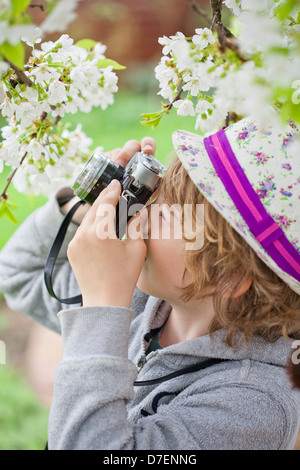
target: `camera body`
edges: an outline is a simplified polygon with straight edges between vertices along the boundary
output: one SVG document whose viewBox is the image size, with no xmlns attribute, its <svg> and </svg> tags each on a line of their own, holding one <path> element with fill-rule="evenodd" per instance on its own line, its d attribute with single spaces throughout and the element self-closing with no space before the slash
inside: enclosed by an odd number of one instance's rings
<svg viewBox="0 0 300 470">
<path fill-rule="evenodd" d="M 108 185 L 114 178 L 121 182 L 122 191 L 116 213 L 116 233 L 119 238 L 123 238 L 126 231 L 128 221 L 144 206 L 160 184 L 165 168 L 154 156 L 141 152 L 135 153 L 125 168 L 113 162 L 104 154 L 100 152 L 95 152 L 75 181 L 72 188 L 75 194 L 81 199 L 92 205 L 98 196 Z"/>
</svg>

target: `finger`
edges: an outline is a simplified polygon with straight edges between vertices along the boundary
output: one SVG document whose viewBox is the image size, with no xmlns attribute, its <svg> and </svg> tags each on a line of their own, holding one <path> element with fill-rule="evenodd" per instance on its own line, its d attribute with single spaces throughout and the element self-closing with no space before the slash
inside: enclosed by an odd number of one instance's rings
<svg viewBox="0 0 300 470">
<path fill-rule="evenodd" d="M 98 209 L 97 214 L 95 221 L 95 231 L 98 239 L 102 240 L 109 239 L 117 239 L 115 223 L 115 215 L 116 211 L 114 207 L 110 204 L 101 204 Z"/>
<path fill-rule="evenodd" d="M 144 238 L 148 238 L 144 236 L 145 232 L 145 225 L 148 220 L 148 212 L 145 208 L 140 212 L 132 219 L 128 225 L 127 230 L 127 235 L 125 244 L 128 254 L 135 258 L 136 262 L 142 264 L 146 256 L 147 248 Z"/>
<path fill-rule="evenodd" d="M 125 167 L 129 161 L 135 153 L 141 150 L 141 144 L 136 140 L 130 140 L 125 143 L 123 147 L 119 153 L 115 158 L 115 155 L 113 160 L 114 162 L 123 167 Z"/>
<path fill-rule="evenodd" d="M 149 199 L 146 203 L 145 206 L 148 207 L 155 202 L 158 198 L 160 193 L 160 189 L 162 188 L 158 187 L 152 194 Z"/>
<path fill-rule="evenodd" d="M 148 154 L 149 154 L 155 155 L 156 148 L 156 144 L 155 140 L 151 137 L 149 137 L 147 136 L 143 138 L 141 142 L 141 147 L 142 151 Z"/>
<path fill-rule="evenodd" d="M 133 217 L 131 219 L 128 225 L 127 230 L 127 237 L 126 241 L 131 240 L 136 240 L 139 238 L 144 239 L 147 234 L 148 230 L 148 227 L 146 230 L 146 225 L 148 225 L 148 211 L 146 207 L 145 207 L 140 211 Z"/>
<path fill-rule="evenodd" d="M 119 199 L 121 192 L 121 185 L 119 181 L 115 179 L 109 183 L 109 184 L 99 195 L 95 201 L 92 207 L 93 208 L 95 213 L 97 213 L 98 207 L 102 204 L 110 204 L 116 205 Z"/>
<path fill-rule="evenodd" d="M 119 155 L 122 150 L 121 146 L 120 148 L 117 148 L 103 153 L 109 158 L 114 162 L 117 160 Z"/>
<path fill-rule="evenodd" d="M 99 239 L 107 239 L 105 238 L 115 239 L 117 238 L 116 234 L 115 225 L 116 208 L 119 201 L 121 186 L 118 180 L 113 180 L 108 186 L 105 191 L 104 195 L 98 197 L 95 216 L 94 222 L 96 225 L 96 234 Z"/>
<path fill-rule="evenodd" d="M 97 215 L 97 212 L 99 205 L 104 203 L 109 204 L 109 203 L 116 206 L 118 202 L 121 191 L 121 186 L 119 180 L 112 180 L 110 184 L 102 191 L 100 193 L 97 198 L 92 205 L 90 209 L 84 218 L 83 223 L 86 225 L 91 224 L 94 222 Z"/>
</svg>

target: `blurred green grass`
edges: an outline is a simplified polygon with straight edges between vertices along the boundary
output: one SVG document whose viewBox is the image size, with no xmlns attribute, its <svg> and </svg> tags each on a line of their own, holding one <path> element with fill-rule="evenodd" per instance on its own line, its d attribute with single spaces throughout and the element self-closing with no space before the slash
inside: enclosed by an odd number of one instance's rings
<svg viewBox="0 0 300 470">
<path fill-rule="evenodd" d="M 161 106 L 160 100 L 153 93 L 137 95 L 131 92 L 121 91 L 115 96 L 115 103 L 104 111 L 100 109 L 93 109 L 91 113 L 79 113 L 75 115 L 66 115 L 62 121 L 71 123 L 73 129 L 78 123 L 82 123 L 82 130 L 93 139 L 93 147 L 102 146 L 105 151 L 122 146 L 129 139 L 141 140 L 146 135 L 153 137 L 157 143 L 157 149 L 156 156 L 162 163 L 166 163 L 172 150 L 172 132 L 178 129 L 185 129 L 194 132 L 195 121 L 193 117 L 181 117 L 176 114 L 175 110 L 163 118 L 157 129 L 147 128 L 139 123 L 141 113 L 159 111 Z M 19 222 L 15 224 L 5 218 L 0 218 L 0 250 L 17 228 L 35 209 L 46 202 L 46 198 L 20 194 L 11 185 L 8 191 L 13 202 L 17 205 L 17 209 L 12 212 Z M 0 176 L 0 191 L 4 188 L 9 169 L 6 169 Z"/>
<path fill-rule="evenodd" d="M 47 436 L 48 410 L 39 404 L 36 397 L 23 377 L 6 365 L 0 365 L 0 450 L 43 450 L 46 444 Z"/>
</svg>

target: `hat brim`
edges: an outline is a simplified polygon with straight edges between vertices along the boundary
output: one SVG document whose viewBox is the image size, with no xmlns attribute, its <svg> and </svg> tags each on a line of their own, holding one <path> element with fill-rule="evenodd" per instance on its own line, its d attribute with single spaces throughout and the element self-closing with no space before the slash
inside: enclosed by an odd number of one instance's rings
<svg viewBox="0 0 300 470">
<path fill-rule="evenodd" d="M 216 171 L 205 148 L 203 136 L 186 131 L 178 130 L 173 133 L 172 138 L 174 149 L 183 166 L 191 179 L 203 195 L 209 202 L 215 208 L 252 248 L 261 260 L 300 296 L 300 284 L 281 269 L 277 265 L 264 249 L 251 232 L 243 217 L 239 212 Z"/>
</svg>

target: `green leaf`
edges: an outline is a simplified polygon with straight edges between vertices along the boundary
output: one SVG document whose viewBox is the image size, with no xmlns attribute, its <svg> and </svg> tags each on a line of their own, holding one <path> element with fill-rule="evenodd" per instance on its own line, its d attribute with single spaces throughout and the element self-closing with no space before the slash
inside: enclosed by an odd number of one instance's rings
<svg viewBox="0 0 300 470">
<path fill-rule="evenodd" d="M 285 122 L 289 119 L 293 119 L 298 123 L 300 123 L 300 111 L 299 96 L 298 81 L 296 81 L 294 87 L 290 88 L 277 87 L 273 92 L 273 100 L 275 103 L 284 122 Z"/>
<path fill-rule="evenodd" d="M 276 12 L 276 14 L 280 20 L 280 21 L 284 21 L 289 15 L 292 11 L 296 5 L 296 1 L 294 0 L 285 0 L 281 2 L 280 2 L 278 6 L 275 8 Z"/>
<path fill-rule="evenodd" d="M 12 45 L 5 41 L 0 47 L 0 53 L 13 63 L 15 65 L 22 70 L 24 69 L 25 50 L 24 46 L 21 41 L 16 45 Z"/>
<path fill-rule="evenodd" d="M 16 208 L 17 206 L 13 203 L 6 200 L 3 200 L 1 205 L 0 208 L 0 218 L 5 216 L 8 217 L 9 220 L 14 223 L 18 223 L 17 219 L 14 216 L 8 206 Z"/>
<path fill-rule="evenodd" d="M 11 0 L 12 10 L 12 14 L 15 16 L 17 16 L 25 11 L 31 2 L 31 0 Z"/>
<path fill-rule="evenodd" d="M 74 44 L 77 46 L 87 50 L 93 49 L 97 42 L 91 39 L 82 39 L 78 41 Z"/>
<path fill-rule="evenodd" d="M 146 113 L 141 115 L 141 117 L 142 117 L 148 121 L 150 120 L 157 119 L 159 114 L 162 112 L 156 112 L 154 113 Z"/>
<path fill-rule="evenodd" d="M 269 50 L 271 53 L 280 54 L 286 56 L 288 56 L 290 51 L 289 47 L 279 46 L 271 46 Z"/>
<path fill-rule="evenodd" d="M 17 209 L 17 205 L 13 202 L 10 200 L 8 199 L 5 201 L 7 206 L 12 208 L 13 209 Z"/>
<path fill-rule="evenodd" d="M 156 113 L 150 113 L 142 114 L 141 117 L 144 118 L 144 121 L 140 121 L 141 124 L 146 127 L 152 127 L 152 129 L 155 129 L 159 124 L 164 113 L 160 112 Z"/>
<path fill-rule="evenodd" d="M 112 66 L 114 70 L 119 70 L 126 69 L 126 67 L 121 65 L 117 62 L 111 59 L 99 59 L 97 65 L 100 68 L 106 68 L 110 66 Z"/>
</svg>

